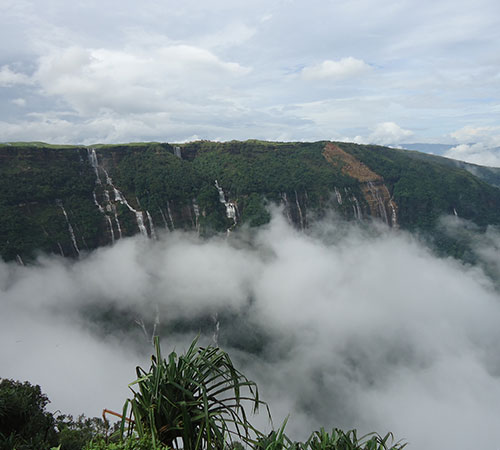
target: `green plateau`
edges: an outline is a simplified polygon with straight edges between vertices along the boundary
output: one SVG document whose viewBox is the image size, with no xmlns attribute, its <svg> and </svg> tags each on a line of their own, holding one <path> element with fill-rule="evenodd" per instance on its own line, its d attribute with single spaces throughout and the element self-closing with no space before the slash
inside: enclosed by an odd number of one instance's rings
<svg viewBox="0 0 500 450">
<path fill-rule="evenodd" d="M 379 220 L 390 226 L 428 235 L 439 251 L 459 257 L 467 251 L 463 245 L 440 234 L 437 225 L 441 215 L 454 215 L 472 222 L 482 229 L 500 222 L 500 169 L 482 167 L 422 153 L 385 147 L 336 142 L 270 142 L 250 140 L 223 142 L 199 141 L 181 144 L 157 143 L 79 146 L 21 142 L 0 144 L 0 255 L 6 261 L 31 262 L 41 253 L 72 257 L 139 233 L 152 238 L 163 232 L 178 230 L 194 230 L 204 237 L 243 226 L 258 227 L 270 221 L 269 205 L 278 204 L 294 227 L 304 229 L 333 210 L 345 220 Z"/>
</svg>

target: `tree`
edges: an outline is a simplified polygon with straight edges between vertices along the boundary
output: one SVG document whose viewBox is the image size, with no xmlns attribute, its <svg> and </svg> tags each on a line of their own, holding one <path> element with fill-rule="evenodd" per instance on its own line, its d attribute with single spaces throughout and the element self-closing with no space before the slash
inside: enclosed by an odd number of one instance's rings
<svg viewBox="0 0 500 450">
<path fill-rule="evenodd" d="M 23 383 L 7 379 L 1 379 L 0 384 L 0 450 L 42 450 L 46 450 L 57 443 L 57 434 L 55 428 L 55 421 L 51 413 L 47 412 L 45 408 L 49 401 L 46 395 L 42 393 L 40 386 L 34 386 L 27 382 Z"/>
</svg>

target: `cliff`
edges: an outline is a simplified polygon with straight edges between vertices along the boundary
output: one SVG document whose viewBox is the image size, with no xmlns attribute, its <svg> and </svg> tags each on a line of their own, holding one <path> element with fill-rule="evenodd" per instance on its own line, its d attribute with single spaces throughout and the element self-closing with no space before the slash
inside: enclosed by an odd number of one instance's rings
<svg viewBox="0 0 500 450">
<path fill-rule="evenodd" d="M 204 235 L 233 229 L 242 225 L 259 226 L 269 221 L 268 203 L 282 204 L 287 218 L 298 228 L 306 228 L 311 221 L 333 209 L 347 219 L 362 220 L 372 218 L 383 221 L 389 226 L 432 231 L 440 214 L 455 214 L 483 226 L 500 223 L 500 190 L 458 166 L 436 159 L 416 158 L 413 152 L 380 147 L 326 142 L 304 143 L 277 143 L 254 141 L 218 143 L 198 141 L 186 144 L 148 143 L 141 144 L 81 146 L 55 146 L 25 143 L 0 145 L 0 255 L 6 260 L 29 261 L 40 251 L 74 257 L 81 253 L 138 233 L 154 239 L 160 231 L 195 230 Z"/>
</svg>

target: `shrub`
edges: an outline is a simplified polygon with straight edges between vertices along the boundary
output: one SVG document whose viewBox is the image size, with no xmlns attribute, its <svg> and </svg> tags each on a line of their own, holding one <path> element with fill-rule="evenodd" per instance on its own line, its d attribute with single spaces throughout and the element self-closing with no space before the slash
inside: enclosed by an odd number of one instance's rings
<svg viewBox="0 0 500 450">
<path fill-rule="evenodd" d="M 158 337 L 155 342 L 156 355 L 152 356 L 152 364 L 148 373 L 138 366 L 137 371 L 138 379 L 130 385 L 137 385 L 138 391 L 134 391 L 134 397 L 125 404 L 122 424 L 124 428 L 127 409 L 130 403 L 133 420 L 133 427 L 140 437 L 151 436 L 154 445 L 160 443 L 172 447 L 181 441 L 183 450 L 214 449 L 222 449 L 231 444 L 235 435 L 247 443 L 253 442 L 257 433 L 248 420 L 243 401 L 249 401 L 254 413 L 262 403 L 259 399 L 257 387 L 235 368 L 227 353 L 217 348 L 211 347 L 203 348 L 197 347 L 197 339 L 193 342 L 185 355 L 178 356 L 172 351 L 167 360 L 162 358 Z"/>
</svg>

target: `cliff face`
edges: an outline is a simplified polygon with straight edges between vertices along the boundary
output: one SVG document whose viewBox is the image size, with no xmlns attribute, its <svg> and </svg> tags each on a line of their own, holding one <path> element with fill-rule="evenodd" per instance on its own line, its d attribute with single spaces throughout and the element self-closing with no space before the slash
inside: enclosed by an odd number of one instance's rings
<svg viewBox="0 0 500 450">
<path fill-rule="evenodd" d="M 233 229 L 244 223 L 257 227 L 270 220 L 266 206 L 271 202 L 281 204 L 288 220 L 300 229 L 307 228 L 311 221 L 333 208 L 346 218 L 359 220 L 373 218 L 393 227 L 431 229 L 441 214 L 457 214 L 483 225 L 500 222 L 500 190 L 485 183 L 463 170 L 413 158 L 403 152 L 386 148 L 327 142 L 307 143 L 272 143 L 256 141 L 217 143 L 201 141 L 182 145 L 152 143 L 87 147 L 63 147 L 22 144 L 0 145 L 0 254 L 6 260 L 28 261 L 40 251 L 68 256 L 77 256 L 85 251 L 110 244 L 124 237 L 140 233 L 154 239 L 161 231 L 194 230 L 204 235 Z"/>
<path fill-rule="evenodd" d="M 381 219 L 388 225 L 398 227 L 397 216 L 397 205 L 391 196 L 382 176 L 371 170 L 364 164 L 352 155 L 342 150 L 339 146 L 332 143 L 326 143 L 323 153 L 326 160 L 331 164 L 340 168 L 343 173 L 355 179 L 359 182 L 360 188 L 364 199 L 369 209 L 368 214 L 372 217 Z"/>
</svg>

